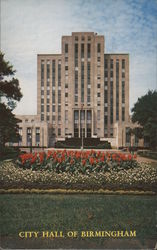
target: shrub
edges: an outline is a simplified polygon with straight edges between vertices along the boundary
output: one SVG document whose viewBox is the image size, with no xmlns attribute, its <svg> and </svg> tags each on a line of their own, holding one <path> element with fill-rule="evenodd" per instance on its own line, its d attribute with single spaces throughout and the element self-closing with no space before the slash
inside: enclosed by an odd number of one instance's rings
<svg viewBox="0 0 157 250">
<path fill-rule="evenodd" d="M 157 161 L 157 152 L 153 151 L 143 150 L 141 150 L 137 152 L 138 154 L 139 155 L 145 157 L 151 158 L 152 159 L 156 159 Z"/>
<path fill-rule="evenodd" d="M 9 147 L 7 146 L 3 148 L 0 152 L 0 160 L 11 159 L 17 158 L 20 152 L 21 151 L 17 148 Z"/>
</svg>

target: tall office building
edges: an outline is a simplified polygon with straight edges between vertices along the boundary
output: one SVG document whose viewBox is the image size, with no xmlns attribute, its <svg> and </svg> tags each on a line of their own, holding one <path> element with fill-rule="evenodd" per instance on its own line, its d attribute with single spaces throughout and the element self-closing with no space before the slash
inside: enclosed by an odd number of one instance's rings
<svg viewBox="0 0 157 250">
<path fill-rule="evenodd" d="M 130 146 L 130 141 L 129 128 L 135 126 L 130 122 L 129 111 L 129 54 L 109 54 L 105 53 L 105 45 L 104 36 L 91 32 L 73 32 L 71 36 L 63 36 L 61 44 L 61 54 L 39 54 L 37 57 L 37 115 L 33 120 L 38 120 L 38 125 L 37 130 L 40 137 L 36 135 L 40 145 L 53 146 L 55 141 L 63 141 L 67 138 L 100 138 L 101 141 L 106 140 L 110 142 L 112 146 L 116 147 L 123 146 Z M 31 117 L 29 126 L 25 123 L 26 119 L 22 116 L 23 124 L 22 126 L 31 131 L 31 138 L 33 138 L 33 132 L 36 128 L 35 122 L 31 125 Z M 34 145 L 36 145 L 35 134 L 34 135 Z M 24 139 L 23 144 L 29 145 Z"/>
<path fill-rule="evenodd" d="M 81 137 L 83 133 L 84 137 L 113 138 L 115 131 L 115 122 L 123 123 L 129 121 L 129 54 L 105 54 L 104 37 L 92 32 L 73 32 L 71 36 L 62 36 L 62 54 L 42 54 L 38 55 L 38 97 L 37 112 L 40 116 L 42 121 L 46 121 L 52 124 L 53 135 L 56 140 L 69 136 L 74 137 Z"/>
</svg>

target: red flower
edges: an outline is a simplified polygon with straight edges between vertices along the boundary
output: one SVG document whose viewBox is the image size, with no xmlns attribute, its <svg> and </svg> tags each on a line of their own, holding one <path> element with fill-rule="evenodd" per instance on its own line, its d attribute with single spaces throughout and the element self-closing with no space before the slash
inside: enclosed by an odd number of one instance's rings
<svg viewBox="0 0 157 250">
<path fill-rule="evenodd" d="M 44 152 L 40 152 L 39 155 L 40 163 L 42 163 L 44 159 Z"/>
<path fill-rule="evenodd" d="M 61 158 L 57 158 L 58 163 L 61 163 L 62 161 L 62 159 Z"/>
<path fill-rule="evenodd" d="M 91 157 L 89 160 L 90 164 L 93 165 L 94 163 L 94 158 Z"/>
<path fill-rule="evenodd" d="M 35 162 L 37 158 L 37 153 L 34 153 L 36 154 L 32 157 L 31 162 L 31 164 L 35 163 Z"/>
<path fill-rule="evenodd" d="M 82 162 L 83 167 L 86 163 L 86 160 L 84 158 L 82 161 Z"/>
<path fill-rule="evenodd" d="M 128 160 L 132 160 L 132 155 L 130 153 L 128 156 Z"/>
<path fill-rule="evenodd" d="M 104 162 L 104 157 L 103 155 L 100 159 L 101 162 Z"/>
<path fill-rule="evenodd" d="M 71 166 L 74 162 L 74 160 L 72 158 L 70 161 Z"/>
</svg>

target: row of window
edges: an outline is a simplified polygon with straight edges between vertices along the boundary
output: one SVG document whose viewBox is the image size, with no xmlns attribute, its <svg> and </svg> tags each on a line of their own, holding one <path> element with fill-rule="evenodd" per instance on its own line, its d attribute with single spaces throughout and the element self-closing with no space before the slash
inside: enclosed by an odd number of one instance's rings
<svg viewBox="0 0 157 250">
<path fill-rule="evenodd" d="M 114 60 L 112 59 L 104 59 L 104 68 L 107 69 L 109 68 L 109 64 L 110 65 L 110 69 L 113 70 L 114 64 Z M 122 70 L 125 70 L 125 63 L 126 65 L 125 59 L 119 60 L 120 59 L 116 59 L 116 62 L 120 62 L 121 60 Z"/>
<path fill-rule="evenodd" d="M 86 44 L 82 43 L 81 44 L 81 57 L 84 57 L 84 45 Z M 65 43 L 65 46 L 64 49 L 66 55 L 69 51 L 69 48 L 67 43 Z M 99 42 L 97 45 L 97 53 L 101 53 L 101 45 Z M 91 44 L 89 43 L 87 43 L 87 52 L 89 53 L 91 48 Z M 78 43 L 75 43 L 75 53 L 77 51 L 78 54 Z"/>
<path fill-rule="evenodd" d="M 56 61 L 54 60 L 52 60 L 52 86 L 55 86 L 56 76 L 55 74 L 56 70 Z M 61 60 L 58 60 L 58 86 L 61 86 Z M 50 64 L 47 63 L 46 67 L 47 81 L 47 86 L 50 86 Z M 41 86 L 44 86 L 44 63 L 41 63 Z"/>
<path fill-rule="evenodd" d="M 52 105 L 52 112 L 56 112 L 56 106 L 54 105 Z M 47 105 L 46 107 L 46 111 L 49 112 L 50 112 L 50 105 Z M 44 105 L 41 105 L 41 111 L 43 114 L 44 110 Z M 61 107 L 62 106 L 58 105 L 58 112 L 61 112 Z"/>
<path fill-rule="evenodd" d="M 106 79 L 109 75 L 109 73 L 106 69 L 105 71 L 105 74 L 104 75 Z M 112 69 L 110 72 L 110 78 L 113 78 L 114 74 Z M 124 78 L 125 78 L 125 72 L 122 72 L 121 77 Z"/>
</svg>

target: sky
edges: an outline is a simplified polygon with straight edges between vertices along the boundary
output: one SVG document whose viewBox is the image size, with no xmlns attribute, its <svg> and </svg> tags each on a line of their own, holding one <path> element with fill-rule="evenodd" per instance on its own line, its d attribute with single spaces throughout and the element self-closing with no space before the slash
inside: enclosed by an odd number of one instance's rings
<svg viewBox="0 0 157 250">
<path fill-rule="evenodd" d="M 129 53 L 130 67 L 130 110 L 139 97 L 147 93 L 147 91 L 157 89 L 157 0 L 64 0 L 0 0 L 1 4 L 1 33 L 0 46 L 3 53 L 5 53 L 5 59 L 10 61 L 16 71 L 16 76 L 19 80 L 23 95 L 22 100 L 18 103 L 14 112 L 17 114 L 36 114 L 37 110 L 37 54 L 51 54 L 61 53 L 61 37 L 64 35 L 71 35 L 71 32 L 91 31 L 105 36 L 105 53 Z"/>
</svg>

